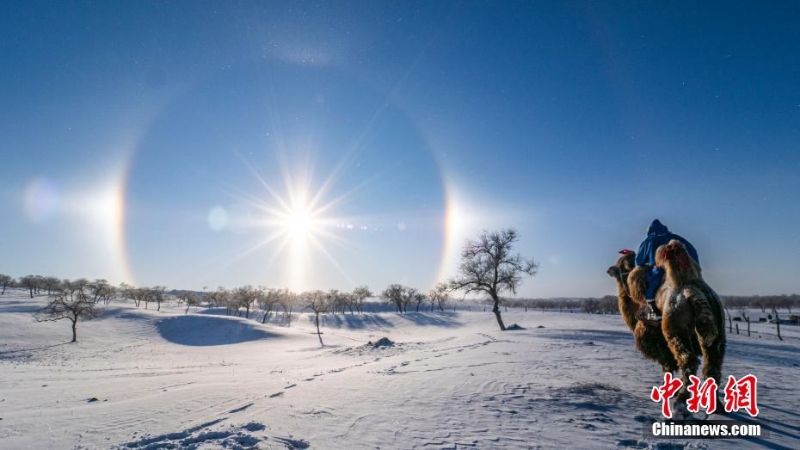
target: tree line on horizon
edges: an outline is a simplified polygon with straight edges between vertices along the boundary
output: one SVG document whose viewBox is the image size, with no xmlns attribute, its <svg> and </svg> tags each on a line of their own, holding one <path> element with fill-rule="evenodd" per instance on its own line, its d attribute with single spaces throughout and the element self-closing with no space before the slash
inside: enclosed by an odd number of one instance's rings
<svg viewBox="0 0 800 450">
<path fill-rule="evenodd" d="M 463 291 L 465 296 L 471 293 L 481 293 L 489 296 L 493 305 L 492 309 L 501 331 L 506 329 L 501 316 L 500 305 L 502 292 L 508 291 L 514 294 L 523 277 L 535 275 L 538 266 L 535 261 L 510 252 L 518 238 L 516 229 L 506 229 L 493 232 L 483 231 L 476 239 L 467 239 L 462 251 L 462 260 L 458 274 L 446 283 L 440 283 L 426 295 L 411 287 L 393 283 L 382 292 L 381 298 L 394 304 L 400 313 L 406 313 L 411 304 L 419 311 L 423 303 L 430 302 L 432 311 L 436 305 L 442 312 L 450 291 Z M 24 276 L 17 281 L 7 275 L 0 275 L 0 284 L 3 295 L 7 287 L 13 284 L 28 290 L 31 298 L 45 290 L 50 299 L 47 306 L 34 316 L 40 321 L 53 321 L 68 319 L 72 322 L 73 342 L 76 342 L 76 325 L 78 320 L 96 317 L 97 311 L 94 306 L 102 301 L 106 306 L 114 297 L 130 298 L 138 308 L 142 302 L 147 310 L 149 303 L 156 302 L 158 311 L 166 297 L 166 286 L 138 287 L 123 283 L 117 288 L 101 278 L 91 282 L 83 278 L 73 281 L 35 275 Z M 325 313 L 363 312 L 363 301 L 372 294 L 366 286 L 359 286 L 351 294 L 335 290 L 294 293 L 286 289 L 272 289 L 247 285 L 230 290 L 223 288 L 204 294 L 202 298 L 218 306 L 224 305 L 228 314 L 234 311 L 240 315 L 241 308 L 245 308 L 245 317 L 249 318 L 251 308 L 257 304 L 266 311 L 262 323 L 276 305 L 280 305 L 289 319 L 296 303 L 314 312 L 318 335 L 322 344 L 318 315 Z M 186 313 L 201 300 L 192 291 L 182 291 L 177 298 L 187 305 Z"/>
<path fill-rule="evenodd" d="M 619 312 L 616 296 L 607 295 L 601 298 L 571 299 L 511 299 L 501 296 L 505 291 L 514 294 L 525 276 L 535 276 L 538 266 L 533 260 L 511 252 L 519 237 L 513 228 L 490 232 L 485 230 L 475 238 L 467 239 L 462 249 L 462 260 L 457 275 L 445 282 L 438 284 L 426 294 L 415 288 L 398 284 L 391 284 L 378 296 L 396 308 L 399 314 L 407 313 L 412 306 L 417 313 L 425 305 L 430 305 L 430 312 L 437 308 L 443 312 L 452 292 L 464 292 L 464 298 L 471 293 L 485 294 L 501 330 L 506 328 L 501 316 L 500 303 L 507 307 L 570 310 L 579 310 L 592 314 L 614 314 Z M 318 337 L 322 343 L 319 321 L 320 314 L 363 313 L 366 299 L 374 295 L 367 286 L 358 286 L 351 293 L 334 289 L 294 292 L 286 288 L 280 289 L 246 285 L 231 289 L 221 287 L 211 292 L 175 291 L 174 297 L 187 307 L 185 313 L 202 302 L 214 307 L 224 307 L 228 315 L 235 314 L 249 319 L 251 311 L 257 308 L 263 312 L 261 323 L 281 307 L 290 327 L 292 312 L 297 305 L 314 313 Z M 78 320 L 96 317 L 98 313 L 94 305 L 101 304 L 107 305 L 115 298 L 130 299 L 138 308 L 143 302 L 146 310 L 154 302 L 158 312 L 168 295 L 166 286 L 138 287 L 122 282 L 117 288 L 101 278 L 91 281 L 84 278 L 73 280 L 31 275 L 16 279 L 0 273 L 0 295 L 5 294 L 6 287 L 19 287 L 27 290 L 31 298 L 45 291 L 50 300 L 45 308 L 35 315 L 36 320 L 45 321 L 68 319 L 72 322 L 73 343 L 76 339 L 76 325 Z M 748 305 L 760 307 L 763 313 L 767 309 L 787 308 L 791 315 L 791 307 L 800 305 L 800 295 L 784 296 L 721 297 L 726 308 L 744 308 Z"/>
</svg>

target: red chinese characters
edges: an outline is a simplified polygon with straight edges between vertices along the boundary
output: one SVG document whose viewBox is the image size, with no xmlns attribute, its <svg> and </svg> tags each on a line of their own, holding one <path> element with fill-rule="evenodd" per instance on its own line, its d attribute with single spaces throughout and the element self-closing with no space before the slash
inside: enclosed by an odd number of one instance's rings
<svg viewBox="0 0 800 450">
<path fill-rule="evenodd" d="M 757 378 L 751 373 L 737 380 L 733 375 L 729 377 L 724 389 L 724 410 L 729 413 L 744 410 L 753 417 L 757 416 L 759 412 L 757 404 Z M 718 387 L 714 379 L 709 378 L 701 383 L 698 377 L 690 375 L 690 385 L 686 387 L 691 396 L 687 401 L 687 410 L 692 413 L 698 413 L 702 407 L 707 414 L 711 414 L 717 410 L 717 393 Z M 682 380 L 674 378 L 672 373 L 664 373 L 664 385 L 653 387 L 651 394 L 651 399 L 656 402 L 662 402 L 662 414 L 667 418 L 672 418 L 672 413 L 670 401 L 683 386 Z"/>
<path fill-rule="evenodd" d="M 709 414 L 713 413 L 716 409 L 717 405 L 716 399 L 717 385 L 713 378 L 708 378 L 701 384 L 699 378 L 693 375 L 690 375 L 691 384 L 687 387 L 691 395 L 687 402 L 688 411 L 694 413 L 698 413 L 701 406 Z"/>
<path fill-rule="evenodd" d="M 729 376 L 724 390 L 725 398 L 725 403 L 724 408 L 726 412 L 734 412 L 743 409 L 749 413 L 751 417 L 756 417 L 759 412 L 757 404 L 757 393 L 756 395 L 757 380 L 756 376 L 749 374 L 737 380 L 733 376 Z"/>
<path fill-rule="evenodd" d="M 672 372 L 666 372 L 664 375 L 664 384 L 659 387 L 653 387 L 651 394 L 651 399 L 655 402 L 663 402 L 662 407 L 662 414 L 667 418 L 672 418 L 672 413 L 670 405 L 670 400 L 683 385 L 682 380 L 673 378 Z"/>
</svg>

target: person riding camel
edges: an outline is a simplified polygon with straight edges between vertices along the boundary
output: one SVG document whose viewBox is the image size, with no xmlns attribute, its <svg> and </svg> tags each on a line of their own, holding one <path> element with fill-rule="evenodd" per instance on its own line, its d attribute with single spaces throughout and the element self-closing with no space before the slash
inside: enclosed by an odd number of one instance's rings
<svg viewBox="0 0 800 450">
<path fill-rule="evenodd" d="M 662 245 L 669 243 L 673 239 L 678 240 L 684 244 L 691 258 L 699 265 L 699 258 L 697 252 L 690 242 L 684 238 L 676 234 L 670 232 L 666 226 L 661 223 L 658 219 L 654 219 L 648 228 L 647 232 L 647 236 L 640 246 L 636 256 L 635 262 L 637 266 L 646 266 L 652 268 L 647 274 L 645 295 L 645 299 L 649 308 L 649 318 L 652 320 L 660 320 L 661 316 L 655 305 L 655 299 L 656 293 L 663 282 L 664 274 L 664 269 L 655 265 L 655 260 L 656 250 Z"/>
</svg>

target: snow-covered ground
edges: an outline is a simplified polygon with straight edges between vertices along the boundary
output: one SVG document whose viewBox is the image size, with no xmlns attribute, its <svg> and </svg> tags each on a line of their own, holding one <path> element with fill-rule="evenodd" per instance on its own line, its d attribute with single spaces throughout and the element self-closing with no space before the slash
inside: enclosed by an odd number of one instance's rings
<svg viewBox="0 0 800 450">
<path fill-rule="evenodd" d="M 322 449 L 421 448 L 800 448 L 800 393 L 796 388 L 800 367 L 800 333 L 797 326 L 782 325 L 783 343 L 774 338 L 774 324 L 752 324 L 753 337 L 730 335 L 723 375 L 758 375 L 759 420 L 769 428 L 770 437 L 750 440 L 660 440 L 644 437 L 644 426 L 659 417 L 660 406 L 649 399 L 650 389 L 663 381 L 657 365 L 642 358 L 634 349 L 633 338 L 618 316 L 513 310 L 503 314 L 507 324 L 518 323 L 526 329 L 500 333 L 490 312 L 340 315 L 323 317 L 325 348 L 319 345 L 311 316 L 299 313 L 291 327 L 220 315 L 218 311 L 198 309 L 184 316 L 182 307 L 166 305 L 160 313 L 124 303 L 111 304 L 101 319 L 78 324 L 78 344 L 65 343 L 71 338 L 68 322 L 35 323 L 30 314 L 45 303 L 45 297 L 30 299 L 19 290 L 0 297 L 0 449 L 137 448 L 317 448 Z M 397 344 L 383 349 L 364 345 L 385 336 Z"/>
</svg>

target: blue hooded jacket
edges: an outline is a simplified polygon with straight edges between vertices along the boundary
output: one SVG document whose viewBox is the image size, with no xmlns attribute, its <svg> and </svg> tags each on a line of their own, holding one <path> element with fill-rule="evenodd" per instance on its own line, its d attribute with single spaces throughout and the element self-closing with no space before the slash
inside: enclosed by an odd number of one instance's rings
<svg viewBox="0 0 800 450">
<path fill-rule="evenodd" d="M 686 239 L 676 234 L 669 232 L 668 228 L 655 218 L 648 229 L 648 234 L 646 238 L 641 244 L 636 256 L 636 266 L 647 264 L 651 266 L 655 266 L 655 256 L 657 248 L 662 245 L 669 243 L 670 240 L 675 239 L 680 241 L 685 245 L 690 256 L 699 264 L 699 258 L 696 250 Z"/>
</svg>

